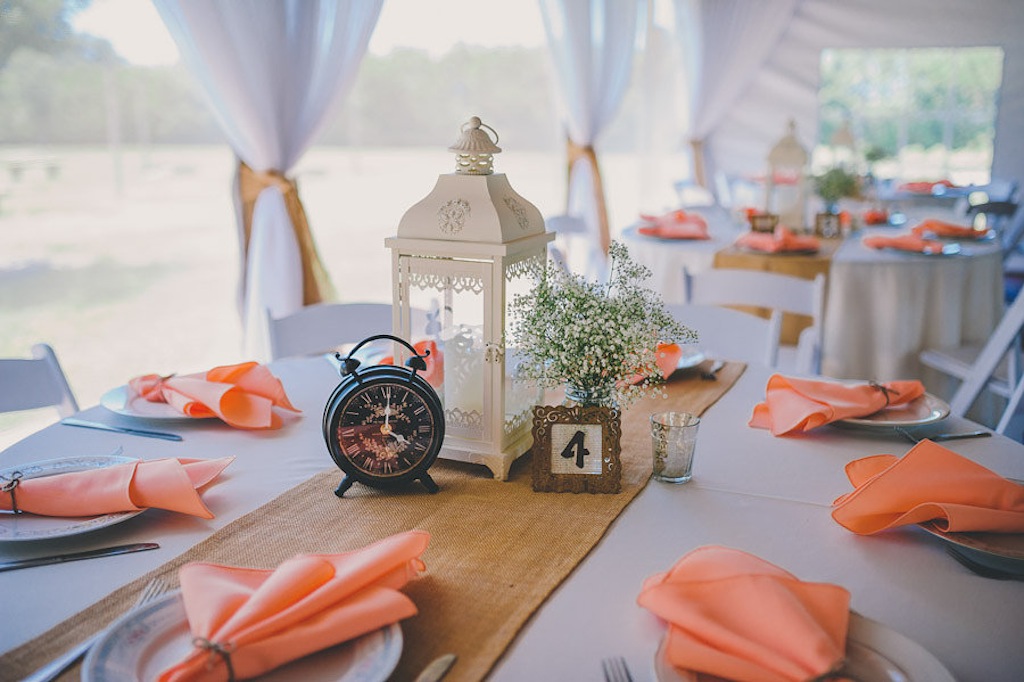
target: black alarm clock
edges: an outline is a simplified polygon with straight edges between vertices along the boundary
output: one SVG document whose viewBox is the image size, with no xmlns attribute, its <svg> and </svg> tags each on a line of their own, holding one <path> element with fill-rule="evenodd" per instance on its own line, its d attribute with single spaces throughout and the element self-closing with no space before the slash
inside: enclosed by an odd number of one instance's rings
<svg viewBox="0 0 1024 682">
<path fill-rule="evenodd" d="M 395 336 L 380 334 L 363 339 L 345 358 L 337 352 L 342 380 L 327 402 L 322 423 L 323 434 L 332 459 L 346 473 L 334 494 L 341 498 L 355 481 L 378 488 L 396 487 L 418 479 L 431 494 L 439 489 L 428 473 L 442 447 L 445 431 L 444 414 L 437 392 L 417 373 L 425 370 L 428 351 L 421 355 L 407 342 Z M 363 368 L 353 355 L 365 344 L 382 339 L 388 339 L 402 344 L 413 353 L 405 367 L 381 364 Z"/>
</svg>

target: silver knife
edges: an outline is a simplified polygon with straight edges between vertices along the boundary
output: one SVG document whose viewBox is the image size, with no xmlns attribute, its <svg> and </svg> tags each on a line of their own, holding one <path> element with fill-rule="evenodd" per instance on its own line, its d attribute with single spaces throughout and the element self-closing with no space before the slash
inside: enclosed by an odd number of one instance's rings
<svg viewBox="0 0 1024 682">
<path fill-rule="evenodd" d="M 156 438 L 173 441 L 183 441 L 182 436 L 172 433 L 132 428 L 119 426 L 73 418 L 64 418 L 60 423 L 65 425 L 86 428 L 96 429 L 147 437 Z"/>
<path fill-rule="evenodd" d="M 437 682 L 443 678 L 450 668 L 455 662 L 457 658 L 456 654 L 448 653 L 437 658 L 427 665 L 421 673 L 415 678 L 415 682 Z"/>
<path fill-rule="evenodd" d="M 158 543 L 134 543 L 79 552 L 27 559 L 0 562 L 0 571 L 6 571 L 24 568 L 62 563 L 81 560 L 151 550 L 160 548 Z"/>
</svg>

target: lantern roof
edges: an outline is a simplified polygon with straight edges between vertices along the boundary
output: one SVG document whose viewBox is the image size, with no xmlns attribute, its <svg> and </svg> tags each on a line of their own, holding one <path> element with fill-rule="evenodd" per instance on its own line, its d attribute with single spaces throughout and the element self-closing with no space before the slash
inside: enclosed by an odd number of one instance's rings
<svg viewBox="0 0 1024 682">
<path fill-rule="evenodd" d="M 796 125 L 795 120 L 789 119 L 787 133 L 773 146 L 768 155 L 768 164 L 774 167 L 802 167 L 807 164 L 809 157 L 808 153 L 796 137 Z"/>
<path fill-rule="evenodd" d="M 469 154 L 492 154 L 499 153 L 503 150 L 497 146 L 498 134 L 493 128 L 483 123 L 479 117 L 473 116 L 463 125 L 458 139 L 447 149 L 451 152 Z M 487 130 L 494 134 L 493 142 Z"/>
</svg>

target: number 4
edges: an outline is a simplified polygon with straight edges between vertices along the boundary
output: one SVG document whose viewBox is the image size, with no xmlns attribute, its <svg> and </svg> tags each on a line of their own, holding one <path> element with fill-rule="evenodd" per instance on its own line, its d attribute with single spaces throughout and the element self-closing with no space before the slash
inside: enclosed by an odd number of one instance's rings
<svg viewBox="0 0 1024 682">
<path fill-rule="evenodd" d="M 584 441 L 585 435 L 583 430 L 577 430 L 561 453 L 561 457 L 568 459 L 575 457 L 576 461 L 575 466 L 580 469 L 584 468 L 584 458 L 590 454 L 589 450 L 584 447 Z"/>
</svg>

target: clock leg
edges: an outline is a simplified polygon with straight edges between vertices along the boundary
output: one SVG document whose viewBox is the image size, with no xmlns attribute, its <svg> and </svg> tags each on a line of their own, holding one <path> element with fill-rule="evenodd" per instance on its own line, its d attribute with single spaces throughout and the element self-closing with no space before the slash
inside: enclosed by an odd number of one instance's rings
<svg viewBox="0 0 1024 682">
<path fill-rule="evenodd" d="M 423 486 L 427 489 L 429 493 L 433 494 L 439 492 L 439 487 L 427 473 L 424 473 L 419 479 Z"/>
<path fill-rule="evenodd" d="M 353 484 L 353 479 L 347 475 L 342 479 L 342 480 L 334 492 L 337 497 L 341 498 L 344 494 Z"/>
</svg>

